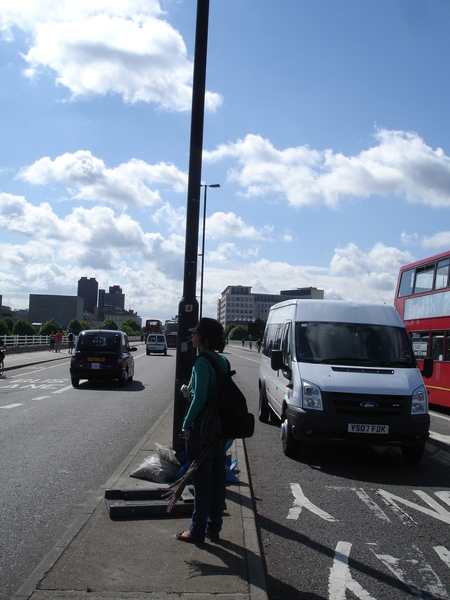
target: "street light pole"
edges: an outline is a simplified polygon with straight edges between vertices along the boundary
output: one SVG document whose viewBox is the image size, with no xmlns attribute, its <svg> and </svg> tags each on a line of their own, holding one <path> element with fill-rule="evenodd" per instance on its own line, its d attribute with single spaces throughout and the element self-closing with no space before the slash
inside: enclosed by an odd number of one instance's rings
<svg viewBox="0 0 450 600">
<path fill-rule="evenodd" d="M 204 268 L 205 256 L 205 238 L 206 216 L 206 208 L 207 192 L 207 188 L 220 188 L 220 184 L 201 184 L 201 187 L 204 187 L 203 217 L 202 238 L 202 250 L 201 255 L 202 259 L 201 264 L 201 278 L 200 295 L 199 318 L 202 318 L 203 297 Z"/>
<path fill-rule="evenodd" d="M 199 221 L 201 185 L 201 172 L 203 141 L 205 89 L 206 83 L 206 70 L 209 6 L 209 0 L 197 0 L 197 11 L 194 62 L 192 103 L 189 171 L 187 197 L 185 252 L 183 288 L 183 294 L 178 307 L 178 325 L 174 399 L 173 435 L 172 446 L 176 451 L 183 450 L 184 443 L 180 436 L 184 416 L 187 406 L 187 402 L 180 390 L 181 384 L 188 383 L 195 358 L 195 350 L 188 342 L 190 337 L 189 328 L 193 328 L 198 322 L 198 302 L 196 298 L 196 280 L 197 274 Z"/>
</svg>

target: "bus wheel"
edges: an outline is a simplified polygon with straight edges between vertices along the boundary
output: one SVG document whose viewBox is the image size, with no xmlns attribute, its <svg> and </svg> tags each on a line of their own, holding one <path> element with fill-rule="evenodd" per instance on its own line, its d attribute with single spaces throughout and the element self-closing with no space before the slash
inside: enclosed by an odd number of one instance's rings
<svg viewBox="0 0 450 600">
<path fill-rule="evenodd" d="M 270 408 L 268 404 L 267 397 L 263 386 L 261 386 L 259 398 L 259 404 L 258 417 L 260 422 L 264 423 L 268 423 L 270 419 Z"/>
<path fill-rule="evenodd" d="M 285 410 L 282 417 L 281 424 L 281 434 L 282 446 L 284 454 L 288 457 L 292 457 L 296 454 L 299 445 L 297 441 L 293 438 L 292 431 L 286 409 Z"/>
<path fill-rule="evenodd" d="M 417 446 L 406 446 L 402 447 L 402 454 L 403 458 L 406 462 L 415 463 L 419 462 L 422 458 L 424 453 L 425 448 L 425 444 Z"/>
</svg>

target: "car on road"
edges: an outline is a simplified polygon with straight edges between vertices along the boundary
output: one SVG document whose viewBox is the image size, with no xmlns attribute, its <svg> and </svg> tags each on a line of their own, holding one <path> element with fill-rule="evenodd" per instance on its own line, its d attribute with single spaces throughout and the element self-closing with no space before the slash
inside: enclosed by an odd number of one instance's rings
<svg viewBox="0 0 450 600">
<path fill-rule="evenodd" d="M 131 353 L 138 349 L 130 346 L 127 334 L 123 332 L 112 330 L 85 330 L 79 334 L 74 352 L 71 357 L 70 374 L 73 387 L 78 387 L 81 378 L 89 381 L 114 380 L 125 386 L 134 377 L 134 359 Z"/>
<path fill-rule="evenodd" d="M 152 334 L 152 333 L 148 335 L 146 343 L 146 354 L 149 355 L 152 353 L 163 353 L 166 357 L 167 353 L 167 342 L 166 338 L 164 334 Z"/>
</svg>

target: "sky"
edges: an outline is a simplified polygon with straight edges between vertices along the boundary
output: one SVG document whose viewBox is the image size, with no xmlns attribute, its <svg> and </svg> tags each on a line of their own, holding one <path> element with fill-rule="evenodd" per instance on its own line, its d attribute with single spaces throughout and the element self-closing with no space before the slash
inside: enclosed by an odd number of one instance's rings
<svg viewBox="0 0 450 600">
<path fill-rule="evenodd" d="M 210 0 L 202 171 L 202 183 L 221 185 L 207 190 L 203 315 L 216 317 L 217 301 L 228 285 L 252 286 L 252 292 L 271 293 L 310 286 L 325 290 L 325 298 L 393 303 L 399 266 L 450 249 L 450 0 Z M 126 306 L 144 318 L 168 319 L 177 314 L 183 286 L 194 48 L 197 2 L 193 0 L 0 0 L 0 291 L 4 304 L 14 309 L 28 309 L 29 294 L 76 295 L 79 277 L 95 277 L 103 290 L 119 284 L 126 296 Z M 198 246 L 201 253 L 202 211 Z"/>
</svg>

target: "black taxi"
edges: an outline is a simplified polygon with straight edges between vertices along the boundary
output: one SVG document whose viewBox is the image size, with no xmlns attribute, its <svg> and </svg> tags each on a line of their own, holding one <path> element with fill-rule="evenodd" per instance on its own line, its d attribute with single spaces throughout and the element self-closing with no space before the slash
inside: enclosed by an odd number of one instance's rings
<svg viewBox="0 0 450 600">
<path fill-rule="evenodd" d="M 70 376 L 73 387 L 78 387 L 81 378 L 89 381 L 102 380 L 116 380 L 123 386 L 133 379 L 134 373 L 134 359 L 131 353 L 138 349 L 134 347 L 130 347 L 127 333 L 113 330 L 83 330 L 78 336 L 75 350 L 71 358 L 70 369 Z"/>
</svg>

